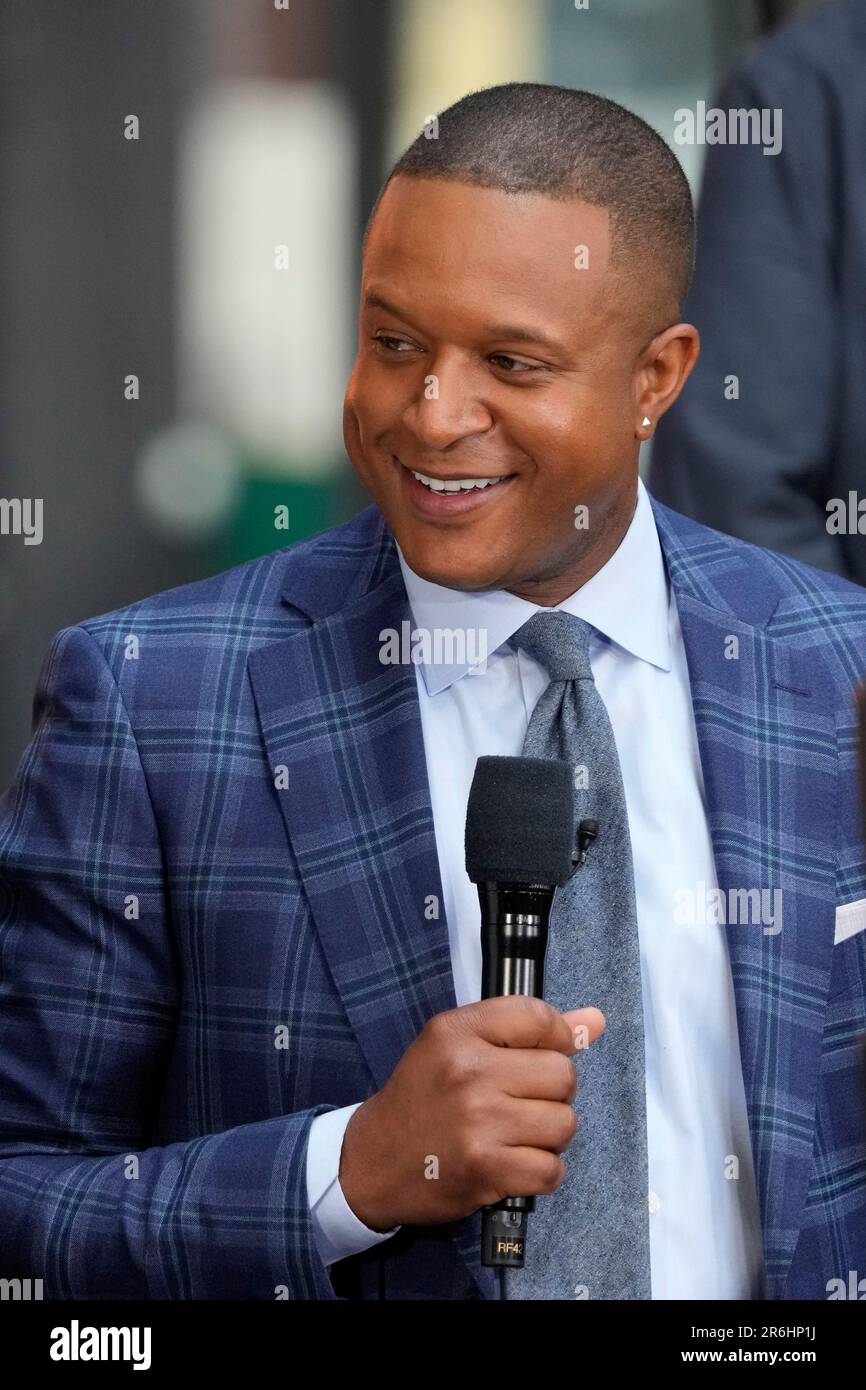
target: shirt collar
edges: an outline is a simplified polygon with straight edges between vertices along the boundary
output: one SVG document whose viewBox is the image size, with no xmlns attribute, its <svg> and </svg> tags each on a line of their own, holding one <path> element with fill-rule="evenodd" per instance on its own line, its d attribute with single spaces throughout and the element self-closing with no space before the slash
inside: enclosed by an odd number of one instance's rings
<svg viewBox="0 0 866 1390">
<path fill-rule="evenodd" d="M 642 481 L 638 478 L 636 507 L 630 524 L 617 550 L 597 573 L 556 607 L 581 617 L 609 640 L 633 655 L 666 671 L 671 667 L 668 613 L 669 602 L 668 585 L 662 552 L 649 498 Z M 491 656 L 540 607 L 506 591 L 463 591 L 450 589 L 428 581 L 409 568 L 398 545 L 397 550 L 415 628 L 433 633 L 447 629 L 471 630 L 484 635 L 486 655 Z M 419 661 L 428 694 L 434 695 L 465 675 L 471 663 L 448 664 L 427 662 L 422 655 Z"/>
</svg>

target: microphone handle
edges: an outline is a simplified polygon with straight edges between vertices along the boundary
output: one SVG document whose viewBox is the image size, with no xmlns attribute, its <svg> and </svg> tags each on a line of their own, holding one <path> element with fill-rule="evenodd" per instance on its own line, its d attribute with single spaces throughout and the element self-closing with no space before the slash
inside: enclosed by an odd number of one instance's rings
<svg viewBox="0 0 866 1390">
<path fill-rule="evenodd" d="M 482 925 L 482 998 L 516 995 L 528 995 L 543 998 L 543 976 L 550 908 L 555 890 L 554 886 L 486 882 L 478 885 Z M 535 1209 L 535 1197 L 530 1195 L 505 1198 L 482 1209 L 481 1264 L 487 1268 L 520 1268 L 524 1265 L 528 1214 Z"/>
</svg>

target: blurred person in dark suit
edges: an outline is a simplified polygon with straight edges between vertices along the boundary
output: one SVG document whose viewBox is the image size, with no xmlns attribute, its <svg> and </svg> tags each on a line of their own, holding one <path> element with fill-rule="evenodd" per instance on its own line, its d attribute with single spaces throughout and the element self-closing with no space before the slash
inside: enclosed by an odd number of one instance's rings
<svg viewBox="0 0 866 1390">
<path fill-rule="evenodd" d="M 866 0 L 843 0 L 774 34 L 739 64 L 713 105 L 723 109 L 782 109 L 784 126 L 781 151 L 767 156 L 759 144 L 708 144 L 698 215 L 696 274 L 684 313 L 701 332 L 702 352 L 688 391 L 658 426 L 647 481 L 656 498 L 703 523 L 866 584 L 866 516 L 856 510 L 861 497 L 866 514 L 866 52 Z"/>
</svg>

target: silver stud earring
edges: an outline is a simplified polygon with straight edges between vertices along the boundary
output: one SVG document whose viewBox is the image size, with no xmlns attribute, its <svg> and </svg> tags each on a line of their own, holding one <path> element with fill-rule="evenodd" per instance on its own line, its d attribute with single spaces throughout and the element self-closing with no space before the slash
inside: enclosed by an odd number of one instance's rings
<svg viewBox="0 0 866 1390">
<path fill-rule="evenodd" d="M 649 418 L 645 416 L 642 421 L 642 427 L 647 427 L 651 425 L 651 422 Z"/>
</svg>

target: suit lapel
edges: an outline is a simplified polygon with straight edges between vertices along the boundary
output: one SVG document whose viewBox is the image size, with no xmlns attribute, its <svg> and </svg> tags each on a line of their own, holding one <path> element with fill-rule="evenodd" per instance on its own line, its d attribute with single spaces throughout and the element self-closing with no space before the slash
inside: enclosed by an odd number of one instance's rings
<svg viewBox="0 0 866 1390">
<path fill-rule="evenodd" d="M 315 586 L 300 573 L 286 589 L 286 599 L 319 620 L 251 656 L 250 673 L 271 770 L 288 785 L 279 794 L 281 812 L 315 922 L 337 988 L 378 1090 L 431 1016 L 457 1007 L 426 767 L 414 665 L 382 664 L 380 634 L 412 618 L 391 538 L 379 528 L 378 543 L 382 549 L 373 589 L 353 595 L 329 613 L 335 601 L 324 572 Z M 458 1249 L 481 1290 L 492 1296 L 493 1275 L 479 1264 L 480 1219 L 477 1214 L 450 1227 Z"/>
<path fill-rule="evenodd" d="M 261 725 L 272 769 L 286 768 L 288 785 L 280 794 L 280 807 L 324 949 L 337 986 L 378 1089 L 431 1015 L 456 1006 L 413 666 L 381 664 L 379 631 L 399 627 L 407 612 L 400 574 L 354 604 L 252 657 L 251 670 Z"/>
<path fill-rule="evenodd" d="M 834 938 L 836 753 L 832 688 L 821 664 L 767 634 L 766 627 L 778 604 L 779 592 L 761 573 L 753 551 L 749 564 L 735 545 L 652 503 L 682 626 L 718 881 L 728 906 L 726 930 L 736 1003 L 740 1049 L 761 1217 L 768 1298 L 780 1298 L 799 1234 L 813 1154 L 818 1068 Z M 781 893 L 781 931 L 764 921 L 732 921 L 733 892 L 752 889 Z"/>
</svg>

